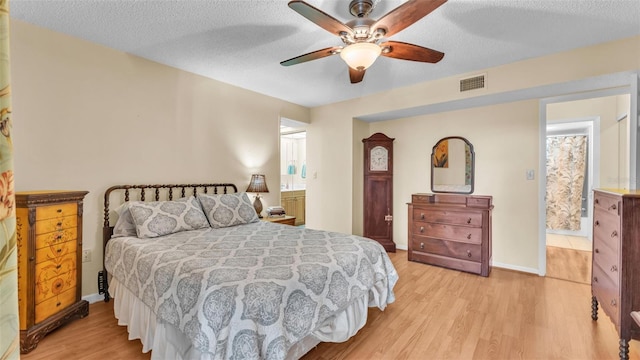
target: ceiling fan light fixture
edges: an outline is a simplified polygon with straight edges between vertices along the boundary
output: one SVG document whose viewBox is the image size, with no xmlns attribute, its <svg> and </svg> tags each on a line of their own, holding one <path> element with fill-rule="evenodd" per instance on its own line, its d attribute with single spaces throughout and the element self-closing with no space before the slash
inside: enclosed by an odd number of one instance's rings
<svg viewBox="0 0 640 360">
<path fill-rule="evenodd" d="M 363 42 L 351 44 L 342 49 L 340 53 L 341 58 L 346 62 L 348 66 L 354 69 L 362 71 L 370 67 L 381 53 L 381 49 L 379 45 L 372 43 Z"/>
</svg>

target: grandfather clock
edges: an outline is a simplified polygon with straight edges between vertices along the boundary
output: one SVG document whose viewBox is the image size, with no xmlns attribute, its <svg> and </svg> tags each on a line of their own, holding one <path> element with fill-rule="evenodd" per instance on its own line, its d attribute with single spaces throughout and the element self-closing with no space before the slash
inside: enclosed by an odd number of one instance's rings
<svg viewBox="0 0 640 360">
<path fill-rule="evenodd" d="M 396 246 L 393 240 L 393 219 L 392 215 L 393 203 L 393 144 L 394 138 L 390 138 L 381 133 L 377 133 L 363 140 L 364 146 L 364 223 L 363 236 L 376 240 L 389 252 L 396 252 Z"/>
</svg>

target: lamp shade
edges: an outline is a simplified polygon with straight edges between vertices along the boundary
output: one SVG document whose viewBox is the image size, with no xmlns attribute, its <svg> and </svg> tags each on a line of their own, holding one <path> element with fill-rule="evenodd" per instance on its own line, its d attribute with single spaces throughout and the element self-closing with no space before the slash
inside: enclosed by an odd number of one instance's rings
<svg viewBox="0 0 640 360">
<path fill-rule="evenodd" d="M 340 53 L 341 58 L 346 62 L 349 67 L 358 70 L 364 70 L 372 65 L 381 53 L 381 49 L 379 45 L 372 43 L 363 42 L 359 43 L 356 43 L 346 46 Z"/>
<path fill-rule="evenodd" d="M 266 182 L 265 175 L 261 174 L 253 174 L 249 185 L 246 191 L 246 192 L 261 193 L 268 193 L 269 191 L 267 187 Z"/>
</svg>

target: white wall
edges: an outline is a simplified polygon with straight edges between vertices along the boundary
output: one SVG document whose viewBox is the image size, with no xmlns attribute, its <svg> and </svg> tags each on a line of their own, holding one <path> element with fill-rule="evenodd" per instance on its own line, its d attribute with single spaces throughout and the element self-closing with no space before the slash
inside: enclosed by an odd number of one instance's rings
<svg viewBox="0 0 640 360">
<path fill-rule="evenodd" d="M 537 252 L 538 225 L 530 219 L 537 219 L 537 182 L 525 180 L 526 170 L 537 168 L 538 134 L 538 107 L 536 100 L 504 104 L 374 123 L 370 125 L 371 132 L 381 132 L 396 139 L 394 143 L 394 240 L 399 248 L 407 249 L 408 219 L 407 202 L 411 201 L 411 194 L 430 192 L 430 156 L 432 148 L 442 137 L 459 136 L 466 138 L 473 145 L 475 153 L 475 186 L 474 195 L 492 195 L 494 200 L 493 221 L 493 260 L 502 263 L 510 263 L 527 268 L 537 268 L 537 257 L 528 256 Z"/>
<path fill-rule="evenodd" d="M 281 116 L 309 122 L 309 109 L 152 62 L 124 53 L 30 25 L 13 19 L 11 25 L 12 84 L 13 90 L 13 140 L 15 148 L 15 190 L 56 189 L 76 189 L 90 191 L 84 202 L 84 230 L 83 249 L 92 249 L 92 261 L 83 264 L 82 295 L 97 293 L 96 276 L 102 265 L 102 240 L 101 235 L 104 190 L 115 184 L 152 183 L 233 182 L 242 192 L 246 189 L 252 173 L 265 173 L 271 193 L 264 194 L 263 205 L 279 204 L 279 129 Z"/>
<path fill-rule="evenodd" d="M 319 174 L 318 179 L 307 183 L 307 226 L 343 232 L 359 232 L 357 224 L 362 219 L 362 204 L 359 197 L 362 192 L 362 154 L 358 152 L 359 140 L 381 130 L 388 136 L 396 138 L 394 152 L 394 238 L 397 244 L 406 246 L 406 213 L 404 220 L 401 214 L 411 192 L 430 191 L 427 166 L 432 145 L 442 136 L 467 134 L 476 151 L 476 193 L 495 196 L 493 261 L 513 268 L 536 272 L 538 267 L 538 177 L 533 181 L 525 182 L 526 169 L 539 169 L 538 120 L 539 112 L 537 99 L 482 107 L 465 110 L 461 112 L 445 110 L 435 115 L 390 121 L 385 124 L 371 123 L 368 134 L 361 124 L 354 125 L 354 120 L 362 116 L 439 104 L 444 108 L 452 101 L 492 96 L 498 99 L 524 90 L 626 71 L 638 71 L 640 67 L 640 36 L 505 65 L 407 87 L 348 101 L 315 108 L 311 112 L 311 123 L 307 136 L 308 141 L 309 167 Z M 458 89 L 459 79 L 478 73 L 486 73 L 487 89 L 460 93 Z M 605 54 L 624 53 L 628 56 L 611 57 Z M 500 148 L 502 142 L 511 145 Z"/>
</svg>

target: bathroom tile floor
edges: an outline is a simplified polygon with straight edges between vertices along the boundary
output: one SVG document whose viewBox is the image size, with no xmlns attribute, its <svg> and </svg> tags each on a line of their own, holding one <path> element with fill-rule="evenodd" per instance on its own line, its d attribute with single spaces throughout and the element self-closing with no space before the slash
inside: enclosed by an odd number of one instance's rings
<svg viewBox="0 0 640 360">
<path fill-rule="evenodd" d="M 592 251 L 592 246 L 591 242 L 587 237 L 552 234 L 547 233 L 546 238 L 546 242 L 547 246 L 551 246 L 572 249 L 586 251 Z"/>
</svg>

